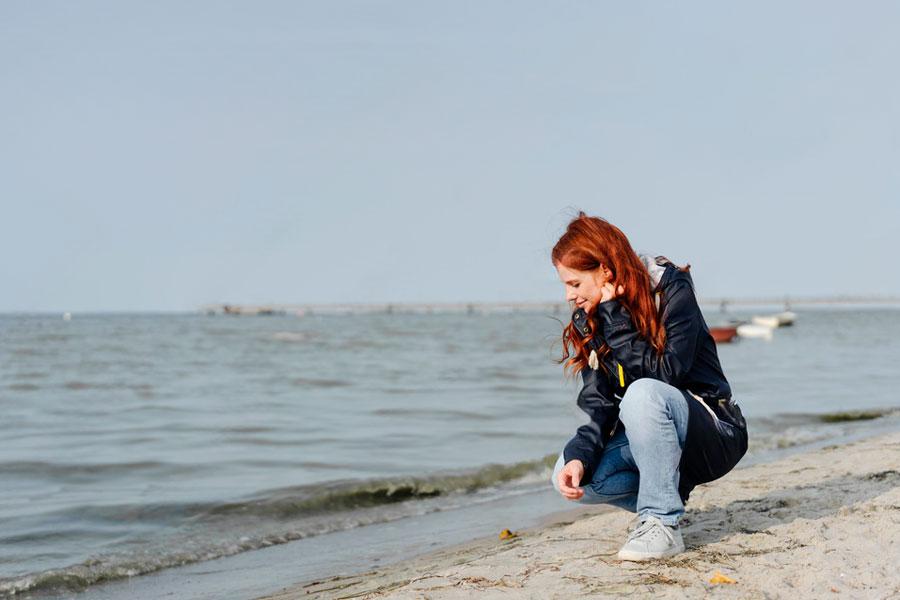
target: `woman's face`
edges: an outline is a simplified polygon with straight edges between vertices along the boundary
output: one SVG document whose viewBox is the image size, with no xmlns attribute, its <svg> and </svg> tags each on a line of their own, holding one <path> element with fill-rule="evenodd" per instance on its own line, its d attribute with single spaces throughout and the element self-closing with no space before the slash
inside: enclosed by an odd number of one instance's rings
<svg viewBox="0 0 900 600">
<path fill-rule="evenodd" d="M 600 301 L 602 286 L 609 280 L 602 267 L 594 270 L 582 271 L 568 268 L 558 263 L 556 267 L 561 281 L 565 286 L 566 300 L 576 308 L 582 308 L 587 312 Z"/>
</svg>

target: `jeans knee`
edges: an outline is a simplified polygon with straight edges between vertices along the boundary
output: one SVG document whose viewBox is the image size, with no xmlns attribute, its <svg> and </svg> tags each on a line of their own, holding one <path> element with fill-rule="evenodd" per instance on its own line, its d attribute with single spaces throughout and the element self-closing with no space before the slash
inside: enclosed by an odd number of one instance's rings
<svg viewBox="0 0 900 600">
<path fill-rule="evenodd" d="M 628 430 L 647 422 L 646 417 L 654 413 L 668 413 L 666 388 L 672 387 L 661 381 L 649 378 L 641 378 L 631 383 L 625 393 L 620 403 L 620 418 Z"/>
</svg>

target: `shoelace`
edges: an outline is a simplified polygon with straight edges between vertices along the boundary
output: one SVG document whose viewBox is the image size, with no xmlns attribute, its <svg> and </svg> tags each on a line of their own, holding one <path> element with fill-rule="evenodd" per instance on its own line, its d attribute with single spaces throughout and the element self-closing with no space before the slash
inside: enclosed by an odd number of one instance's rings
<svg viewBox="0 0 900 600">
<path fill-rule="evenodd" d="M 672 529 L 666 526 L 660 521 L 651 517 L 646 520 L 628 535 L 627 541 L 630 541 L 646 534 L 654 530 L 661 530 L 668 539 L 670 543 L 675 544 L 675 537 Z"/>
</svg>

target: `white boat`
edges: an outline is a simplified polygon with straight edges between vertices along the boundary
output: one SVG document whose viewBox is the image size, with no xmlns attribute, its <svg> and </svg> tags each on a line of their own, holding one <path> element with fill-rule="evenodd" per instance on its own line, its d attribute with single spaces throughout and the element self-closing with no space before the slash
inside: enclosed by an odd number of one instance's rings
<svg viewBox="0 0 900 600">
<path fill-rule="evenodd" d="M 778 315 L 768 315 L 762 316 L 758 315 L 752 317 L 751 322 L 756 325 L 767 327 L 774 329 L 780 326 L 780 321 Z"/>
<path fill-rule="evenodd" d="M 794 312 L 790 311 L 785 311 L 776 315 L 780 327 L 792 326 L 797 316 Z"/>
<path fill-rule="evenodd" d="M 745 323 L 737 327 L 737 333 L 740 337 L 749 338 L 757 338 L 771 340 L 773 336 L 773 327 L 766 325 L 755 323 Z"/>
<path fill-rule="evenodd" d="M 793 312 L 789 311 L 784 311 L 780 313 L 769 315 L 757 315 L 752 317 L 751 322 L 758 325 L 761 325 L 773 328 L 789 326 L 793 325 L 797 315 Z"/>
</svg>

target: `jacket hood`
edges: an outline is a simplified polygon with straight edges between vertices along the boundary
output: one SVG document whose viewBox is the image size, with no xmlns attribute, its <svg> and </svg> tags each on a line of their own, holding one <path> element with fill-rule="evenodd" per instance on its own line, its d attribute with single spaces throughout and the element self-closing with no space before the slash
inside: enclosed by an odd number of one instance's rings
<svg viewBox="0 0 900 600">
<path fill-rule="evenodd" d="M 648 254 L 641 254 L 639 257 L 650 275 L 652 290 L 656 290 L 659 286 L 665 273 L 666 267 L 658 262 L 656 257 Z"/>
</svg>

